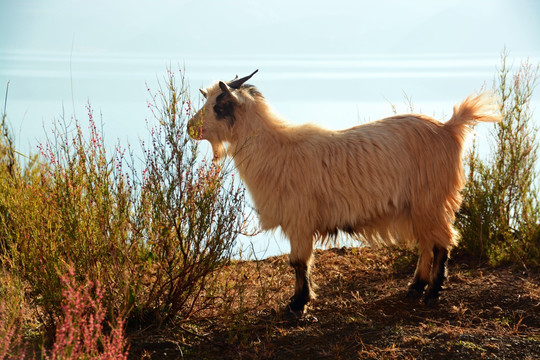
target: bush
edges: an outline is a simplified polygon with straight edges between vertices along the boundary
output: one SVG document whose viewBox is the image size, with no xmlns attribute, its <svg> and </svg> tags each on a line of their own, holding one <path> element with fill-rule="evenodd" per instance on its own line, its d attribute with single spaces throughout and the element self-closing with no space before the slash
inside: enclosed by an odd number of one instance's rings
<svg viewBox="0 0 540 360">
<path fill-rule="evenodd" d="M 225 181 L 227 174 L 223 169 L 197 160 L 198 148 L 186 133 L 186 125 L 191 110 L 183 75 L 178 88 L 174 73 L 169 72 L 165 89 L 154 94 L 149 105 L 158 123 L 151 127 L 151 141 L 148 146 L 143 144 L 143 163 L 139 165 L 133 155 L 126 157 L 126 150 L 118 146 L 110 156 L 91 109 L 88 105 L 88 128 L 84 131 L 81 122 L 74 118 L 57 122 L 48 140 L 39 147 L 39 157 L 17 162 L 9 136 L 2 136 L 0 183 L 0 238 L 3 242 L 0 258 L 3 267 L 23 280 L 32 305 L 37 307 L 42 322 L 52 335 L 66 317 L 62 306 L 64 286 L 61 275 L 68 273 L 72 265 L 75 284 L 84 284 L 87 280 L 100 286 L 105 315 L 109 321 L 120 315 L 130 321 L 158 324 L 171 321 L 187 321 L 192 315 L 212 303 L 210 276 L 230 259 L 236 238 L 244 229 L 244 189 Z"/>
<path fill-rule="evenodd" d="M 540 265 L 540 227 L 538 222 L 540 211 L 537 195 L 537 158 L 536 129 L 533 124 L 532 112 L 530 103 L 539 75 L 539 67 L 534 68 L 529 62 L 522 63 L 518 71 L 512 74 L 507 62 L 508 53 L 502 53 L 502 66 L 499 70 L 495 90 L 500 99 L 503 121 L 497 124 L 494 133 L 495 142 L 490 157 L 486 160 L 481 160 L 476 142 L 466 160 L 468 179 L 463 193 L 464 201 L 461 209 L 457 216 L 456 224 L 462 235 L 461 250 L 483 259 L 486 259 L 494 265 L 512 261 L 527 265 Z"/>
<path fill-rule="evenodd" d="M 70 129 L 64 121 L 54 127 L 52 139 L 40 146 L 41 156 L 41 168 L 27 176 L 15 176 L 13 185 L 6 182 L 0 184 L 5 195 L 1 200 L 7 212 L 2 231 L 9 244 L 9 257 L 14 269 L 28 285 L 31 299 L 44 313 L 43 321 L 45 325 L 54 327 L 61 315 L 62 286 L 59 274 L 67 273 L 69 263 L 74 265 L 77 278 L 81 281 L 87 277 L 102 284 L 105 289 L 109 313 L 124 313 L 127 309 L 124 299 L 126 286 L 132 279 L 125 271 L 130 261 L 129 234 L 133 201 L 130 188 L 113 166 L 119 157 L 108 158 L 103 141 L 94 121 L 92 110 L 88 106 L 89 126 L 89 136 L 87 140 L 78 121 L 74 122 L 74 129 Z"/>
<path fill-rule="evenodd" d="M 160 125 L 151 129 L 151 143 L 147 146 L 143 144 L 145 164 L 136 210 L 134 233 L 143 246 L 139 255 L 146 267 L 140 270 L 147 282 L 145 291 L 134 290 L 139 295 L 132 300 L 136 311 L 143 316 L 158 316 L 158 321 L 168 321 L 180 314 L 183 322 L 214 299 L 210 296 L 201 299 L 200 295 L 206 290 L 210 293 L 207 281 L 212 273 L 226 265 L 231 257 L 237 237 L 244 229 L 245 224 L 244 207 L 245 201 L 243 188 L 225 182 L 226 173 L 221 167 L 197 160 L 198 144 L 191 140 L 187 132 L 187 118 L 191 116 L 191 105 L 187 96 L 183 76 L 178 90 L 174 73 L 169 72 L 168 83 L 153 96 L 149 107 Z"/>
</svg>

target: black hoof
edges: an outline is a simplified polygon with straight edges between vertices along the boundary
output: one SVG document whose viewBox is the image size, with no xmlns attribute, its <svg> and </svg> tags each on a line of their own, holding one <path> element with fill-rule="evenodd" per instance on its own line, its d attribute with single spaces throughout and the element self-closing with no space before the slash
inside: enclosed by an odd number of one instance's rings
<svg viewBox="0 0 540 360">
<path fill-rule="evenodd" d="M 431 307 L 437 305 L 439 301 L 439 295 L 440 297 L 439 290 L 436 290 L 430 289 L 427 293 L 423 300 L 423 304 L 428 307 Z"/>
<path fill-rule="evenodd" d="M 406 294 L 406 297 L 412 299 L 419 299 L 423 294 L 423 290 L 419 290 L 414 288 L 409 288 Z"/>
<path fill-rule="evenodd" d="M 310 298 L 307 291 L 302 291 L 302 292 L 291 297 L 288 306 L 289 311 L 295 314 L 299 314 L 301 317 L 304 313 L 306 308 L 306 304 L 310 301 Z"/>
<path fill-rule="evenodd" d="M 407 298 L 416 299 L 420 298 L 423 295 L 425 287 L 426 287 L 427 283 L 419 280 L 413 283 L 409 286 L 408 291 L 406 295 Z"/>
<path fill-rule="evenodd" d="M 291 310 L 289 306 L 287 306 L 282 315 L 281 319 L 287 322 L 296 321 L 298 321 L 302 319 L 304 315 L 303 312 L 295 312 Z"/>
<path fill-rule="evenodd" d="M 439 301 L 438 302 L 438 298 L 427 297 L 427 296 L 423 299 L 422 303 L 427 307 L 433 307 L 437 305 Z"/>
<path fill-rule="evenodd" d="M 293 300 L 292 302 L 288 304 L 287 308 L 288 312 L 293 314 L 298 317 L 300 317 L 304 314 L 305 308 L 305 303 L 303 303 L 297 300 Z"/>
</svg>

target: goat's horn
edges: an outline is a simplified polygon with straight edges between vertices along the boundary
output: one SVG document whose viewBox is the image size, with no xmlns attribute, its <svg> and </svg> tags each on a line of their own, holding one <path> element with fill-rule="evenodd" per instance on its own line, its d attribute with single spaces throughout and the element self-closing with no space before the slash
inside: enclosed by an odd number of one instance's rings
<svg viewBox="0 0 540 360">
<path fill-rule="evenodd" d="M 233 89 L 238 89 L 256 73 L 258 72 L 258 69 L 257 69 L 250 75 L 239 79 L 235 79 L 226 84 L 228 85 L 228 86 Z"/>
</svg>

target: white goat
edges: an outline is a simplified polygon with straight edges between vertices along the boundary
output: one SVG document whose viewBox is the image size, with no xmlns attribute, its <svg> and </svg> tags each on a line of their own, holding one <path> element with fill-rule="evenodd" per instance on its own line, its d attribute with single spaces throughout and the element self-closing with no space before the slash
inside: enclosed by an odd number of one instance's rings
<svg viewBox="0 0 540 360">
<path fill-rule="evenodd" d="M 207 100 L 205 104 L 187 124 L 192 138 L 209 140 L 216 161 L 227 154 L 233 157 L 235 165 L 252 196 L 263 229 L 273 229 L 279 226 L 291 242 L 290 262 L 296 273 L 296 289 L 288 308 L 295 313 L 302 313 L 306 305 L 314 296 L 310 273 L 314 242 L 343 231 L 363 239 L 373 246 L 406 243 L 417 245 L 420 255 L 413 281 L 409 287 L 408 296 L 420 297 L 428 284 L 424 302 L 428 305 L 438 298 L 446 272 L 446 264 L 451 248 L 457 244 L 457 235 L 452 223 L 462 200 L 460 192 L 464 184 L 462 157 L 464 140 L 472 125 L 479 121 L 496 122 L 501 120 L 491 98 L 485 95 L 471 96 L 455 107 L 452 118 L 444 124 L 425 115 L 399 115 L 340 131 L 332 131 L 312 125 L 292 126 L 276 115 L 256 88 L 245 83 L 255 73 L 226 83 L 221 81 L 202 91 Z"/>
</svg>

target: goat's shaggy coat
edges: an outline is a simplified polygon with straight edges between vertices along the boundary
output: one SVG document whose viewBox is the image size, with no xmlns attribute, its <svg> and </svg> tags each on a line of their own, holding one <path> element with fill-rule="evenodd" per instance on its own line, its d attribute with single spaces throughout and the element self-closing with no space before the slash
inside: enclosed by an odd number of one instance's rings
<svg viewBox="0 0 540 360">
<path fill-rule="evenodd" d="M 496 122 L 501 118 L 495 110 L 493 101 L 486 95 L 471 96 L 455 107 L 453 117 L 444 124 L 427 116 L 419 115 L 399 115 L 336 132 L 312 125 L 293 126 L 287 123 L 273 112 L 261 94 L 251 85 L 241 85 L 248 77 L 228 83 L 220 82 L 202 91 L 208 101 L 189 123 L 190 133 L 196 138 L 209 140 L 216 160 L 226 155 L 224 144 L 228 144 L 227 150 L 252 196 L 263 229 L 273 229 L 279 226 L 289 239 L 291 246 L 290 262 L 296 271 L 296 291 L 289 306 L 294 311 L 303 311 L 305 305 L 313 296 L 310 271 L 314 241 L 323 239 L 343 231 L 360 238 L 372 245 L 384 245 L 404 243 L 417 245 L 420 255 L 416 272 L 408 293 L 412 296 L 420 296 L 429 284 L 424 301 L 428 303 L 438 298 L 445 275 L 445 266 L 450 249 L 456 245 L 457 235 L 453 225 L 454 215 L 461 203 L 460 191 L 465 183 L 462 162 L 463 145 L 470 126 L 480 121 Z"/>
</svg>

